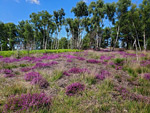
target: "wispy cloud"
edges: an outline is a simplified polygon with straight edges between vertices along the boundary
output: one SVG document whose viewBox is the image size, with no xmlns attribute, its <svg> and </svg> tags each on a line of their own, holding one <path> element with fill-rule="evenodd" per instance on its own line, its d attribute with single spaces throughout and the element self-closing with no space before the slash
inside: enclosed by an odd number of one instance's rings
<svg viewBox="0 0 150 113">
<path fill-rule="evenodd" d="M 90 1 L 88 0 L 82 0 L 86 3 L 88 3 Z"/>
<path fill-rule="evenodd" d="M 26 0 L 26 2 L 30 2 L 30 3 L 39 5 L 40 3 L 40 1 L 38 0 Z"/>
</svg>

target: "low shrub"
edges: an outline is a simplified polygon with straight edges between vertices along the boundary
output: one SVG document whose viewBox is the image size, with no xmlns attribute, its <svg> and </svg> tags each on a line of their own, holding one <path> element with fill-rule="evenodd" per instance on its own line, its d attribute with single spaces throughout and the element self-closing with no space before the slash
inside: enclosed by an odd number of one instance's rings
<svg viewBox="0 0 150 113">
<path fill-rule="evenodd" d="M 79 83 L 74 83 L 70 84 L 68 87 L 67 85 L 66 91 L 66 95 L 71 96 L 72 96 L 80 92 L 81 90 L 82 92 L 85 88 L 85 86 L 83 84 Z"/>
<path fill-rule="evenodd" d="M 51 97 L 46 96 L 46 94 L 44 93 L 37 94 L 37 93 L 35 94 L 23 94 L 20 96 L 10 96 L 7 101 L 7 102 L 4 106 L 4 111 L 5 113 L 12 112 L 20 112 L 32 109 L 32 111 L 35 110 L 40 109 L 38 108 L 46 107 L 48 110 L 51 104 Z"/>
</svg>

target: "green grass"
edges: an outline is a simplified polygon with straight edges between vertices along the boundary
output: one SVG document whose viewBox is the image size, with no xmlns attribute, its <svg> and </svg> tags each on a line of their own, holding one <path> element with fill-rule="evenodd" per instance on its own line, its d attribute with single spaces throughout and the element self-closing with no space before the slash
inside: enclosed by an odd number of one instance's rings
<svg viewBox="0 0 150 113">
<path fill-rule="evenodd" d="M 117 64 L 123 65 L 123 63 L 125 59 L 121 58 L 116 58 L 115 60 L 114 58 L 114 63 Z"/>
<path fill-rule="evenodd" d="M 57 53 L 70 52 L 79 52 L 82 50 L 72 49 L 60 49 L 56 50 L 33 50 L 29 51 L 29 54 L 42 53 Z M 22 50 L 18 52 L 16 51 L 0 51 L 0 56 L 7 57 L 9 57 L 13 55 L 14 56 L 18 57 L 18 53 L 20 57 L 27 55 L 28 55 L 28 51 L 24 50 Z"/>
<path fill-rule="evenodd" d="M 63 76 L 63 72 L 61 71 L 55 70 L 53 73 L 51 80 L 51 82 L 56 81 L 62 77 Z"/>
</svg>

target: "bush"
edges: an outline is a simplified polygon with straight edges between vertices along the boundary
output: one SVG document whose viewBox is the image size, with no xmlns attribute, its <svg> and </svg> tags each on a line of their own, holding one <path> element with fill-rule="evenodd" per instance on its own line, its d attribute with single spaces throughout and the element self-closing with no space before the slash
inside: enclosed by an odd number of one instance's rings
<svg viewBox="0 0 150 113">
<path fill-rule="evenodd" d="M 20 96 L 13 96 L 9 97 L 7 102 L 4 106 L 4 112 L 18 112 L 25 111 L 30 109 L 35 110 L 33 109 L 38 109 L 44 107 L 45 107 L 49 108 L 51 104 L 51 97 L 47 97 L 45 93 L 41 93 L 39 94 L 23 94 Z"/>
<path fill-rule="evenodd" d="M 84 90 L 85 88 L 85 86 L 83 84 L 79 83 L 72 83 L 71 85 L 67 86 L 66 91 L 66 95 L 71 96 L 75 95 L 76 93 L 80 93 L 79 92 Z"/>
</svg>

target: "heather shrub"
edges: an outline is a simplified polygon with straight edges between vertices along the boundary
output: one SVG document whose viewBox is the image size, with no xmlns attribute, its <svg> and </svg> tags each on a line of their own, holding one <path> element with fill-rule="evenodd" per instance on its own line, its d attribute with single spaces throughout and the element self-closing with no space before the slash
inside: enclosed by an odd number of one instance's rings
<svg viewBox="0 0 150 113">
<path fill-rule="evenodd" d="M 40 88 L 47 88 L 49 86 L 49 82 L 48 84 L 47 80 L 44 79 L 39 73 L 35 72 L 30 72 L 26 74 L 25 75 L 25 80 L 27 81 L 31 81 L 31 84 L 38 84 Z"/>
<path fill-rule="evenodd" d="M 11 74 L 13 71 L 9 69 L 5 69 L 4 68 L 3 73 L 7 74 Z"/>
<path fill-rule="evenodd" d="M 100 63 L 100 61 L 94 59 L 90 59 L 86 61 L 88 62 L 86 63 L 91 63 L 95 64 L 96 63 Z"/>
<path fill-rule="evenodd" d="M 39 93 L 41 94 L 34 93 L 36 94 L 23 94 L 20 96 L 10 96 L 7 101 L 7 102 L 4 106 L 4 111 L 5 113 L 10 112 L 20 112 L 28 110 L 32 110 L 32 111 L 42 108 L 46 107 L 48 110 L 51 104 L 51 97 L 46 96 L 46 94 L 44 93 Z"/>
<path fill-rule="evenodd" d="M 65 72 L 64 70 L 63 75 L 67 76 L 71 76 L 70 75 L 66 70 Z"/>
<path fill-rule="evenodd" d="M 49 85 L 49 83 L 47 82 L 48 81 L 43 78 L 39 77 L 35 78 L 30 82 L 33 84 L 38 84 L 40 88 L 47 88 Z"/>
<path fill-rule="evenodd" d="M 107 77 L 111 75 L 110 74 L 107 70 L 102 70 L 100 74 L 97 74 L 95 78 L 98 79 L 103 80 Z"/>
<path fill-rule="evenodd" d="M 77 82 L 78 83 L 73 83 L 68 86 L 67 85 L 66 91 L 66 95 L 71 96 L 72 96 L 80 92 L 81 90 L 82 92 L 85 88 L 86 87 L 82 84 Z"/>
<path fill-rule="evenodd" d="M 145 73 L 144 75 L 144 79 L 149 80 L 150 80 L 150 73 Z"/>
<path fill-rule="evenodd" d="M 37 72 L 30 72 L 26 74 L 25 75 L 24 77 L 26 81 L 31 81 L 35 78 L 41 78 L 40 74 Z"/>
<path fill-rule="evenodd" d="M 105 79 L 105 75 L 101 74 L 97 74 L 95 78 L 97 79 L 104 80 Z"/>
<path fill-rule="evenodd" d="M 5 74 L 4 77 L 7 78 L 15 77 L 15 75 L 13 74 Z"/>
<path fill-rule="evenodd" d="M 31 70 L 31 68 L 26 67 L 19 69 L 23 72 L 27 72 Z"/>
<path fill-rule="evenodd" d="M 72 68 L 67 72 L 76 74 L 80 73 L 84 73 L 85 72 L 90 73 L 90 71 L 89 70 L 85 68 L 80 68 L 74 67 Z"/>
</svg>

